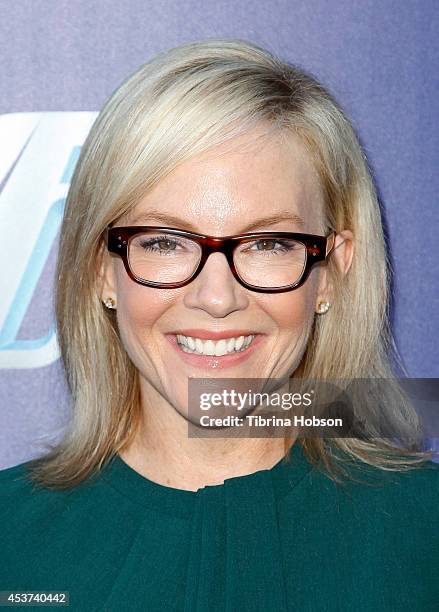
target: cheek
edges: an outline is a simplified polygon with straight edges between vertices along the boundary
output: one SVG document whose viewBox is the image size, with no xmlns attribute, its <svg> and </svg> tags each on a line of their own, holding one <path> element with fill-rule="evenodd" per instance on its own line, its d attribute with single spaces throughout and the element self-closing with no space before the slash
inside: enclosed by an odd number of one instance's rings
<svg viewBox="0 0 439 612">
<path fill-rule="evenodd" d="M 311 326 L 314 316 L 314 309 L 316 296 L 314 287 L 312 283 L 306 284 L 294 291 L 275 295 L 275 299 L 265 299 L 261 306 L 269 315 L 273 320 L 280 331 L 306 332 Z"/>
<path fill-rule="evenodd" d="M 139 340 L 143 346 L 150 346 L 154 344 L 154 336 L 152 332 L 154 325 L 173 304 L 175 301 L 175 291 L 160 290 L 143 286 L 138 284 L 128 278 L 121 281 L 118 285 L 118 299 L 117 314 L 120 333 L 125 346 L 139 344 Z M 145 339 L 149 342 L 145 345 L 144 343 Z"/>
</svg>

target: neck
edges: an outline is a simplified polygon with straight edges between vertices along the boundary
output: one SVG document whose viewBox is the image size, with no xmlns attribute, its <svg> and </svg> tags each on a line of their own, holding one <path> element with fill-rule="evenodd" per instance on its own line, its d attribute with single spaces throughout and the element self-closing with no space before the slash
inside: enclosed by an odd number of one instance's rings
<svg viewBox="0 0 439 612">
<path fill-rule="evenodd" d="M 120 451 L 121 458 L 134 469 L 153 482 L 175 488 L 194 491 L 205 486 L 223 484 L 225 479 L 246 475 L 260 470 L 272 468 L 285 455 L 283 438 L 188 438 L 188 420 L 157 394 L 150 406 L 142 400 L 142 422 L 133 439 L 127 447 Z"/>
</svg>

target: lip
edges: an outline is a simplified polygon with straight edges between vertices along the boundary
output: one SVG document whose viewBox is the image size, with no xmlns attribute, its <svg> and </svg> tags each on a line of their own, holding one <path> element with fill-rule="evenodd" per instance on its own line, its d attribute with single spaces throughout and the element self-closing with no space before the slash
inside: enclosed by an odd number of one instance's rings
<svg viewBox="0 0 439 612">
<path fill-rule="evenodd" d="M 208 337 L 196 335 L 194 331 L 198 334 L 204 330 L 180 330 L 178 332 L 166 334 L 167 339 L 177 353 L 181 360 L 191 366 L 206 370 L 211 369 L 220 370 L 239 365 L 248 359 L 264 338 L 265 334 L 256 334 L 253 340 L 245 350 L 238 352 L 221 356 L 211 355 L 201 355 L 194 353 L 187 353 L 182 350 L 178 344 L 175 334 L 190 335 L 189 331 L 196 337 L 203 339 L 224 339 L 233 337 L 237 334 L 237 330 L 232 333 L 226 332 L 220 332 L 215 335 L 210 332 L 203 331 Z M 238 330 L 239 335 L 253 335 L 247 331 L 240 333 L 244 330 Z"/>
<path fill-rule="evenodd" d="M 185 329 L 168 332 L 168 334 L 173 335 L 181 335 L 198 338 L 204 340 L 211 340 L 215 341 L 223 339 L 227 339 L 233 337 L 247 336 L 254 335 L 262 335 L 257 332 L 250 330 L 240 329 L 236 330 L 214 331 L 205 330 L 196 328 L 192 328 L 190 329 Z"/>
</svg>

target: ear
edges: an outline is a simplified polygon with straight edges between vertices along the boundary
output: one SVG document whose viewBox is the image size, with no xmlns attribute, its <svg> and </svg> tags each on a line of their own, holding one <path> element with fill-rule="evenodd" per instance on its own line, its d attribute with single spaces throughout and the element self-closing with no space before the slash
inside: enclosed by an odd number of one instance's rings
<svg viewBox="0 0 439 612">
<path fill-rule="evenodd" d="M 335 243 L 332 251 L 329 257 L 333 259 L 338 269 L 343 276 L 346 275 L 351 266 L 353 260 L 354 246 L 354 238 L 353 233 L 349 230 L 344 230 L 337 233 L 335 237 Z M 334 289 L 328 266 L 324 266 L 319 279 L 317 303 L 316 304 L 316 309 L 321 301 L 333 302 L 334 296 Z"/>
<path fill-rule="evenodd" d="M 97 258 L 97 290 L 99 298 L 102 302 L 111 297 L 116 304 L 117 301 L 117 290 L 116 277 L 114 263 L 114 258 L 110 252 L 102 245 Z"/>
</svg>

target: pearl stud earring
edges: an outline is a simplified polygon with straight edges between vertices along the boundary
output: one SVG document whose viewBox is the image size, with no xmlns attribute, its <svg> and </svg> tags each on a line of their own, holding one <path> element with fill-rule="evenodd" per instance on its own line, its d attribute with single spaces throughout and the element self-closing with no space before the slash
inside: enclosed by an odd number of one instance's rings
<svg viewBox="0 0 439 612">
<path fill-rule="evenodd" d="M 105 306 L 109 309 L 115 309 L 116 303 L 114 299 L 110 297 L 107 297 L 103 302 Z"/>
<path fill-rule="evenodd" d="M 316 312 L 319 314 L 323 314 L 327 313 L 330 307 L 330 303 L 327 301 L 322 301 L 320 302 L 319 303 Z"/>
</svg>

